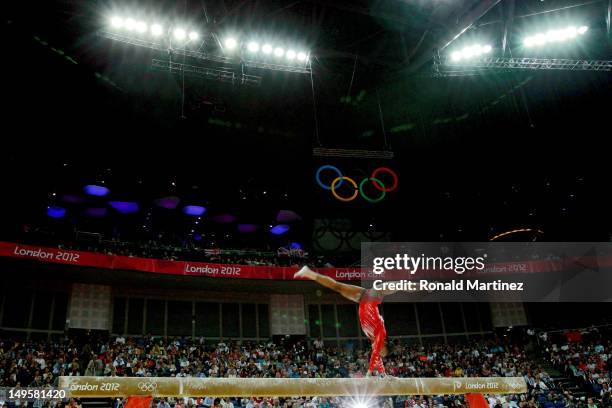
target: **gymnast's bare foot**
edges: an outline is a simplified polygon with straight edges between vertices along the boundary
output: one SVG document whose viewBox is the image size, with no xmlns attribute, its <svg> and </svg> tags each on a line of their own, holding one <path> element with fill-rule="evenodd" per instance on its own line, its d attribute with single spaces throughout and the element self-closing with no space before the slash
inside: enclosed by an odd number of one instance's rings
<svg viewBox="0 0 612 408">
<path fill-rule="evenodd" d="M 293 278 L 296 279 L 301 278 L 305 278 L 310 279 L 311 277 L 312 272 L 308 266 L 303 266 L 299 271 L 294 274 Z"/>
</svg>

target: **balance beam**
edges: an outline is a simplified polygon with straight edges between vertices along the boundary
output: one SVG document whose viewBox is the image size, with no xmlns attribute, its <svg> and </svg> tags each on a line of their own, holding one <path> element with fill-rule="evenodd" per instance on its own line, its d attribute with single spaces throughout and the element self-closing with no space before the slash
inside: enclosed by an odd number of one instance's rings
<svg viewBox="0 0 612 408">
<path fill-rule="evenodd" d="M 207 378 L 181 377 L 99 377 L 89 376 L 75 377 L 61 376 L 59 380 L 59 387 L 66 390 L 70 396 L 79 398 L 96 397 L 124 397 L 132 395 L 148 395 L 156 397 L 259 397 L 320 396 L 357 396 L 435 395 L 472 393 L 493 394 L 518 394 L 527 392 L 527 385 L 522 377 L 488 377 L 484 378 L 468 377 L 446 378 L 396 378 L 392 377 L 378 378 Z"/>
</svg>

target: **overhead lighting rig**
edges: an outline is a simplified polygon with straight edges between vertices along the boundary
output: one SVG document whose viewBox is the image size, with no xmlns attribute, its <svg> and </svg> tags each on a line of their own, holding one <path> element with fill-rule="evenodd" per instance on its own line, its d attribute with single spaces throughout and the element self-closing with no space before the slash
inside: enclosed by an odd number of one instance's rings
<svg viewBox="0 0 612 408">
<path fill-rule="evenodd" d="M 307 74 L 311 73 L 311 54 L 302 47 L 289 44 L 285 41 L 281 41 L 257 37 L 241 39 L 237 36 L 221 36 L 217 33 L 209 32 L 207 36 L 202 35 L 199 30 L 190 25 L 179 22 L 165 25 L 160 22 L 150 22 L 135 18 L 118 16 L 114 16 L 109 19 L 105 29 L 101 30 L 100 34 L 104 37 L 116 41 L 132 45 L 169 53 L 171 57 L 175 55 L 181 56 L 228 65 L 241 65 L 241 67 Z M 219 45 L 218 49 L 208 51 L 214 43 Z M 216 41 L 205 41 L 213 37 Z"/>
</svg>

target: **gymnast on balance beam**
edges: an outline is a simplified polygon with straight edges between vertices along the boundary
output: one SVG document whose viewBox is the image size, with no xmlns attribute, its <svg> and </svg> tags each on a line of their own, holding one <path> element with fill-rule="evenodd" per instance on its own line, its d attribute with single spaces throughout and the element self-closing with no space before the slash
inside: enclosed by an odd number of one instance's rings
<svg viewBox="0 0 612 408">
<path fill-rule="evenodd" d="M 318 273 L 312 270 L 307 266 L 303 266 L 299 271 L 295 273 L 294 278 L 303 278 L 312 280 L 323 286 L 332 290 L 352 301 L 359 304 L 359 318 L 362 329 L 364 333 L 372 343 L 372 349 L 367 377 L 377 374 L 382 377 L 386 375 L 382 357 L 386 356 L 388 352 L 385 342 L 386 336 L 386 331 L 383 318 L 380 314 L 378 306 L 382 301 L 385 296 L 393 294 L 397 290 L 381 290 L 367 289 L 357 286 L 339 282 L 330 277 Z"/>
</svg>

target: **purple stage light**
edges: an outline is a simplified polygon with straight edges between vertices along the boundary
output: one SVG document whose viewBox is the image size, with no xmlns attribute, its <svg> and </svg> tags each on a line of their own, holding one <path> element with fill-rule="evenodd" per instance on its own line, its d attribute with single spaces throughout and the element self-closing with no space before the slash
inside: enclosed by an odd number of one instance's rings
<svg viewBox="0 0 612 408">
<path fill-rule="evenodd" d="M 51 206 L 47 207 L 47 215 L 52 218 L 62 218 L 64 217 L 66 213 L 66 209 L 62 207 L 56 206 Z"/>
<path fill-rule="evenodd" d="M 290 249 L 302 249 L 302 244 L 301 244 L 297 242 L 293 242 L 291 243 L 290 244 Z"/>
<path fill-rule="evenodd" d="M 78 195 L 70 194 L 66 194 L 61 196 L 62 201 L 72 204 L 79 204 L 83 203 L 87 200 L 86 199 Z"/>
<path fill-rule="evenodd" d="M 210 218 L 214 221 L 220 223 L 231 223 L 235 221 L 236 217 L 230 214 L 220 214 L 212 217 Z"/>
<path fill-rule="evenodd" d="M 135 202 L 113 201 L 109 201 L 108 204 L 112 207 L 119 212 L 125 214 L 138 212 L 139 208 L 138 204 Z"/>
<path fill-rule="evenodd" d="M 94 207 L 96 208 L 89 208 L 85 209 L 85 214 L 92 217 L 101 217 L 105 216 L 108 212 L 106 208 Z"/>
<path fill-rule="evenodd" d="M 157 206 L 170 210 L 176 209 L 180 202 L 180 198 L 175 196 L 167 196 L 169 197 L 165 197 L 155 200 L 154 202 Z"/>
<path fill-rule="evenodd" d="M 289 210 L 280 210 L 277 215 L 276 217 L 276 221 L 279 222 L 284 223 L 301 220 L 303 218 L 293 211 Z"/>
<path fill-rule="evenodd" d="M 258 225 L 254 224 L 238 224 L 238 231 L 244 233 L 248 233 L 256 231 L 259 228 Z"/>
<path fill-rule="evenodd" d="M 197 233 L 196 233 L 193 235 L 193 239 L 196 241 L 201 241 L 202 239 L 202 235 Z"/>
<path fill-rule="evenodd" d="M 110 190 L 106 187 L 97 185 L 86 185 L 84 188 L 85 193 L 92 196 L 103 197 L 109 194 Z"/>
<path fill-rule="evenodd" d="M 275 226 L 273 226 L 270 230 L 270 232 L 275 235 L 281 235 L 287 232 L 290 228 L 288 225 L 284 224 L 279 224 Z"/>
<path fill-rule="evenodd" d="M 188 205 L 183 208 L 183 213 L 190 216 L 200 216 L 204 214 L 206 210 L 206 208 L 201 206 L 192 205 Z"/>
</svg>

